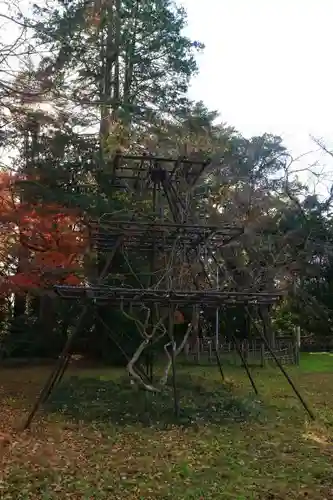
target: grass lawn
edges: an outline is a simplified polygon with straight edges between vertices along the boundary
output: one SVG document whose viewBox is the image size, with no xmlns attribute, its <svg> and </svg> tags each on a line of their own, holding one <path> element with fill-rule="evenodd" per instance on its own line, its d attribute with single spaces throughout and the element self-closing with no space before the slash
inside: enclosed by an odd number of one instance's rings
<svg viewBox="0 0 333 500">
<path fill-rule="evenodd" d="M 172 499 L 176 500 L 243 499 L 333 499 L 333 357 L 329 354 L 303 354 L 300 368 L 290 368 L 293 379 L 317 415 L 316 423 L 310 421 L 281 374 L 271 368 L 252 370 L 260 392 L 260 398 L 252 396 L 250 384 L 241 368 L 226 367 L 227 383 L 222 385 L 217 367 L 181 367 L 178 371 L 182 412 L 178 422 L 173 419 L 171 393 L 153 398 L 129 386 L 127 378 L 122 371 L 72 368 L 47 405 L 34 422 L 30 431 L 20 433 L 15 430 L 33 401 L 50 369 L 43 367 L 0 370 L 0 499 L 80 499 L 109 500 Z"/>
</svg>

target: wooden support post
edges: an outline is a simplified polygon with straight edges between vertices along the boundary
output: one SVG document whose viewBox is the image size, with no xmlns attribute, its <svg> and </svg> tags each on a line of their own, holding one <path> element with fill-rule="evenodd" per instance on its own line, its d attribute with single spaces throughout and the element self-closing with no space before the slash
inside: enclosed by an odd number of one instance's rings
<svg viewBox="0 0 333 500">
<path fill-rule="evenodd" d="M 244 356 L 247 363 L 249 362 L 249 343 L 247 339 L 245 339 L 244 344 Z"/>
<path fill-rule="evenodd" d="M 199 315 L 198 306 L 194 306 L 192 312 L 192 321 L 191 319 L 193 331 L 193 335 L 196 339 L 197 351 L 197 362 L 200 363 L 201 345 L 200 339 L 199 336 Z"/>
<path fill-rule="evenodd" d="M 213 360 L 212 353 L 212 345 L 210 341 L 208 346 L 209 350 L 209 361 L 211 364 Z"/>
<path fill-rule="evenodd" d="M 299 365 L 300 361 L 300 357 L 301 339 L 301 333 L 300 326 L 296 326 L 295 330 L 294 349 L 295 364 L 298 365 Z"/>
<path fill-rule="evenodd" d="M 178 395 L 177 387 L 176 372 L 176 362 L 175 358 L 176 352 L 176 345 L 174 337 L 174 308 L 170 305 L 169 310 L 168 332 L 171 343 L 171 347 L 172 373 L 173 393 L 174 399 L 174 412 L 176 417 L 179 417 L 180 409 Z"/>
<path fill-rule="evenodd" d="M 261 343 L 260 346 L 260 364 L 263 369 L 265 366 L 265 345 L 262 341 Z"/>
<path fill-rule="evenodd" d="M 269 311 L 269 306 L 261 306 L 260 309 L 260 314 L 262 321 L 264 331 L 264 335 L 271 349 L 274 350 L 276 349 L 276 342 L 275 333 L 272 327 Z"/>
<path fill-rule="evenodd" d="M 200 355 L 201 345 L 199 337 L 197 335 L 196 340 L 196 350 L 197 362 L 199 365 L 200 361 Z"/>
</svg>

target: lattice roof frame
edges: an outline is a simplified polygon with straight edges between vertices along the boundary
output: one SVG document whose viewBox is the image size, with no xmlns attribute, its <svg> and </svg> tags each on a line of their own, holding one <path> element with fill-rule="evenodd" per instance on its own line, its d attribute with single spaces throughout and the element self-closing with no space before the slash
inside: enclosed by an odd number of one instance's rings
<svg viewBox="0 0 333 500">
<path fill-rule="evenodd" d="M 57 285 L 54 288 L 55 292 L 62 298 L 68 300 L 90 299 L 97 303 L 112 304 L 119 304 L 124 303 L 136 306 L 151 304 L 166 305 L 177 304 L 177 306 L 199 305 L 213 307 L 218 307 L 228 304 L 250 304 L 267 305 L 276 303 L 282 298 L 283 294 L 276 292 L 269 293 L 259 292 L 238 292 L 214 290 L 192 290 L 180 291 L 157 289 L 132 288 L 101 286 L 79 286 Z"/>
<path fill-rule="evenodd" d="M 122 246 L 127 248 L 134 247 L 138 250 L 157 249 L 162 249 L 167 250 L 173 247 L 176 241 L 181 241 L 182 244 L 188 248 L 195 248 L 201 245 L 217 248 L 225 244 L 243 233 L 243 228 L 238 226 L 229 224 L 215 225 L 193 224 L 178 224 L 169 222 L 165 222 L 132 220 L 106 220 L 102 217 L 99 221 L 94 220 L 89 222 L 90 234 L 90 240 L 99 250 L 107 252 L 112 250 L 118 238 L 122 238 Z"/>
<path fill-rule="evenodd" d="M 143 182 L 147 187 L 152 186 L 152 177 L 151 175 L 154 170 L 161 175 L 165 175 L 164 179 L 172 182 L 176 182 L 180 180 L 185 181 L 187 188 L 193 186 L 211 162 L 211 158 L 202 159 L 198 160 L 189 158 L 184 156 L 179 156 L 178 158 L 164 157 L 152 154 L 144 153 L 140 155 L 130 154 L 125 154 L 117 153 L 114 158 L 110 163 L 113 178 L 117 180 L 117 184 L 119 184 L 119 180 L 126 181 Z M 163 163 L 163 168 L 161 171 L 158 167 Z"/>
</svg>

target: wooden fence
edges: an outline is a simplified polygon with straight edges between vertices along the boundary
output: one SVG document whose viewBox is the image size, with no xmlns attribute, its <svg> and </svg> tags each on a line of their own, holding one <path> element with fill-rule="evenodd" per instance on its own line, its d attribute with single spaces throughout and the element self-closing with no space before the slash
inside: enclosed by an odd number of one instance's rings
<svg viewBox="0 0 333 500">
<path fill-rule="evenodd" d="M 193 342 L 193 340 L 187 343 L 185 347 L 185 354 L 187 361 L 196 363 L 205 362 L 216 363 L 216 358 L 214 346 L 215 339 L 208 337 L 198 338 Z M 250 340 L 243 340 L 239 342 L 239 347 L 246 361 L 251 364 L 263 366 L 275 362 L 271 354 L 266 348 L 263 342 L 259 339 L 252 339 Z M 294 337 L 281 337 L 276 339 L 276 343 L 274 353 L 282 364 L 299 364 L 299 345 L 297 341 Z M 222 360 L 237 364 L 242 363 L 234 342 L 224 341 L 220 340 L 218 347 L 218 351 Z"/>
</svg>

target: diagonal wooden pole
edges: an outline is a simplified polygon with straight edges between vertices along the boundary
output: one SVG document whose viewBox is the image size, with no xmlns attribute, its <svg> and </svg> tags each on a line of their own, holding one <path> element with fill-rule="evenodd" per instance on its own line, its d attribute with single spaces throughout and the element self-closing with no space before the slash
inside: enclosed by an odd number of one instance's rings
<svg viewBox="0 0 333 500">
<path fill-rule="evenodd" d="M 54 368 L 54 369 L 47 380 L 39 396 L 36 400 L 29 414 L 22 427 L 22 430 L 26 430 L 30 425 L 41 404 L 45 403 L 52 391 L 55 385 L 60 374 L 64 374 L 65 370 L 68 365 L 68 361 L 70 357 L 70 350 L 73 343 L 79 330 L 85 315 L 87 307 L 84 307 L 80 315 L 77 326 L 71 336 L 69 336 L 61 354 L 60 355 Z"/>
<path fill-rule="evenodd" d="M 261 339 L 272 356 L 276 364 L 282 373 L 285 377 L 291 387 L 293 391 L 312 420 L 315 420 L 315 416 L 314 414 L 300 393 L 296 386 L 276 355 L 274 351 L 271 347 L 266 337 L 265 330 L 266 327 L 263 321 L 264 333 L 257 326 L 253 320 L 253 325 L 255 329 L 259 335 Z M 246 308 L 248 314 L 250 315 L 248 308 Z"/>
<path fill-rule="evenodd" d="M 244 355 L 243 356 L 242 350 L 239 344 L 239 342 L 235 335 L 232 332 L 231 336 L 234 342 L 237 352 L 241 359 L 241 360 L 246 372 L 249 379 L 254 392 L 257 396 L 259 393 L 257 387 L 252 376 L 247 362 Z"/>
<path fill-rule="evenodd" d="M 23 424 L 22 429 L 23 431 L 30 427 L 33 419 L 42 404 L 46 402 L 56 384 L 60 382 L 61 378 L 63 377 L 68 366 L 71 355 L 71 349 L 74 342 L 81 329 L 88 307 L 86 304 L 82 309 L 78 319 L 77 326 L 67 340 L 54 368 L 43 387 L 32 408 Z M 119 238 L 113 250 L 110 254 L 100 275 L 97 283 L 101 285 L 113 259 L 117 249 L 121 245 L 122 238 Z"/>
<path fill-rule="evenodd" d="M 225 377 L 223 369 L 221 360 L 220 355 L 218 351 L 218 349 L 215 343 L 213 341 L 213 348 L 216 360 L 219 370 L 222 380 L 223 382 L 225 379 Z"/>
</svg>

